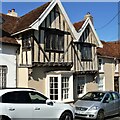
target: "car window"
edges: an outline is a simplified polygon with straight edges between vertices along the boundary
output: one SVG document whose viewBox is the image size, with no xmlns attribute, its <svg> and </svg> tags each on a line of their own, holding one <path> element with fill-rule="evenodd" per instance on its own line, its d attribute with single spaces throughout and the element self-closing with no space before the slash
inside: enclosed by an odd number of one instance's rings
<svg viewBox="0 0 120 120">
<path fill-rule="evenodd" d="M 31 103 L 44 103 L 42 104 L 46 103 L 46 101 L 48 98 L 41 94 L 40 93 L 31 91 L 30 93 L 29 91 L 30 100 L 31 98 Z"/>
<path fill-rule="evenodd" d="M 104 102 L 109 102 L 113 101 L 112 95 L 108 93 L 107 93 L 103 101 Z"/>
<path fill-rule="evenodd" d="M 117 93 L 111 92 L 113 93 L 111 93 L 114 100 L 120 99 L 119 98 L 119 97 Z"/>
<path fill-rule="evenodd" d="M 96 101 L 101 101 L 103 98 L 105 93 L 101 92 L 88 92 L 88 93 L 84 95 L 81 99 L 82 100 Z"/>
<path fill-rule="evenodd" d="M 5 103 L 31 103 L 30 97 L 28 93 L 29 92 L 23 91 L 15 91 L 13 92 L 9 92 L 3 95 L 2 98 L 2 102 Z"/>
</svg>

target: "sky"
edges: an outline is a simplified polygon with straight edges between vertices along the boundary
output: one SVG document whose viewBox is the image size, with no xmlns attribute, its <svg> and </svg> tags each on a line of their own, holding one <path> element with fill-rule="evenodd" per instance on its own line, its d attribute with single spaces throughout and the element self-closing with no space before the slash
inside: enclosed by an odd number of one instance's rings
<svg viewBox="0 0 120 120">
<path fill-rule="evenodd" d="M 83 20 L 87 12 L 90 12 L 93 17 L 94 25 L 95 28 L 97 33 L 100 40 L 109 41 L 113 41 L 118 40 L 118 16 L 120 16 L 120 12 L 118 15 L 120 4 L 118 8 L 118 2 L 75 2 L 71 1 L 73 2 L 62 2 L 62 4 L 72 24 L 73 23 Z M 15 11 L 19 14 L 17 15 L 21 16 L 40 6 L 46 2 L 4 2 L 3 0 L 2 5 L 2 13 L 7 14 L 8 10 L 15 8 Z"/>
</svg>

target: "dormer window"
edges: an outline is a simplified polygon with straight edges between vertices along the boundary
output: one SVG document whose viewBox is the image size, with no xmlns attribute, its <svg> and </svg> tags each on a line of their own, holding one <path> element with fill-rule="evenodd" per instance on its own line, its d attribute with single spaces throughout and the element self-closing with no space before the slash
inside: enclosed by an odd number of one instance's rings
<svg viewBox="0 0 120 120">
<path fill-rule="evenodd" d="M 57 31 L 56 32 L 54 31 L 47 31 L 46 33 L 45 46 L 45 50 L 48 51 L 62 52 L 64 51 L 64 34 Z"/>
</svg>

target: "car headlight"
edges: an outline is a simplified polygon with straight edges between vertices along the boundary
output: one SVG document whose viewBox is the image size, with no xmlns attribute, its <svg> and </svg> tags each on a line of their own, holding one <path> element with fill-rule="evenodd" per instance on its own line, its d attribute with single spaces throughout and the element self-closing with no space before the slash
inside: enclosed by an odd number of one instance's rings
<svg viewBox="0 0 120 120">
<path fill-rule="evenodd" d="M 89 109 L 90 110 L 98 110 L 100 108 L 98 106 L 94 106 Z"/>
</svg>

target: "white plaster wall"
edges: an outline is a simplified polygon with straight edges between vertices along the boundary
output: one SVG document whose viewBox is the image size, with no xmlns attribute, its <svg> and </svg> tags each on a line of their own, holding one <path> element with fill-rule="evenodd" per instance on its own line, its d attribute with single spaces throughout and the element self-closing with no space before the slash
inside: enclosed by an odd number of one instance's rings
<svg viewBox="0 0 120 120">
<path fill-rule="evenodd" d="M 16 85 L 16 51 L 17 47 L 8 45 L 3 45 L 1 46 L 0 44 L 0 65 L 6 65 L 8 69 L 7 76 L 7 87 L 15 87 Z"/>
</svg>

